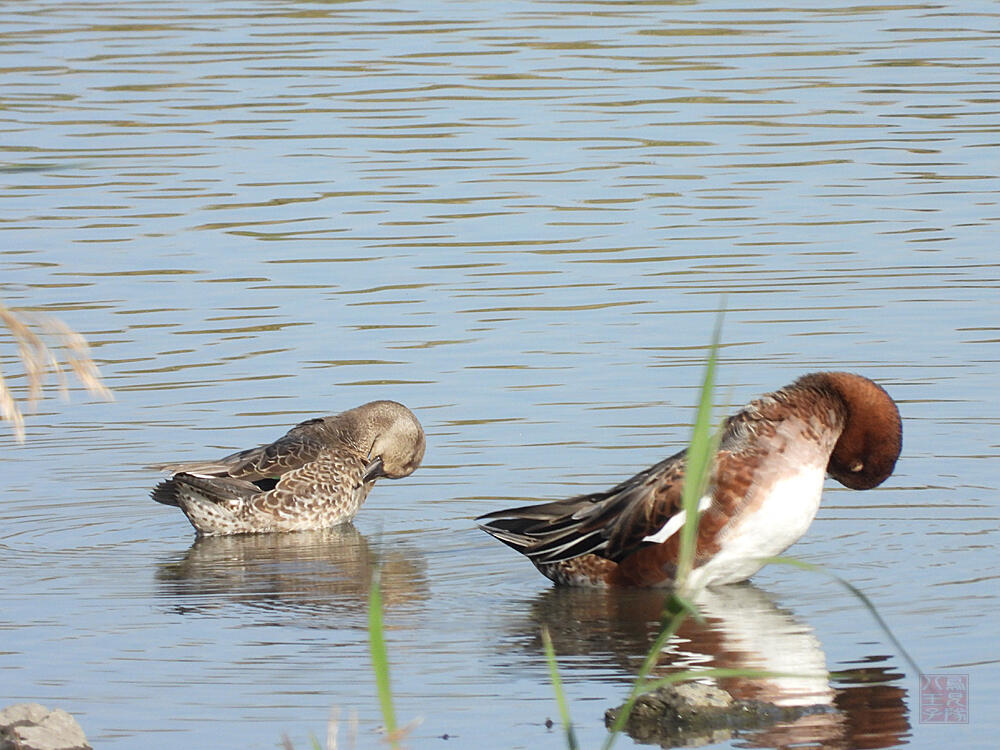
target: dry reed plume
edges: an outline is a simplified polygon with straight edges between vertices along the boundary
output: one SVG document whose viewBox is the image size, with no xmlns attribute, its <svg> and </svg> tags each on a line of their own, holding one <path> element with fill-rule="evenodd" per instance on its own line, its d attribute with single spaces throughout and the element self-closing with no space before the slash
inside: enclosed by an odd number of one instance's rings
<svg viewBox="0 0 1000 750">
<path fill-rule="evenodd" d="M 85 338 L 57 318 L 11 310 L 0 302 L 0 321 L 10 332 L 17 347 L 28 385 L 27 403 L 32 406 L 41 398 L 46 374 L 55 373 L 63 397 L 68 397 L 67 369 L 71 370 L 84 387 L 94 395 L 107 400 L 114 400 L 111 391 L 103 385 L 99 372 L 90 355 L 90 349 Z M 23 414 L 8 385 L 4 373 L 0 369 L 0 419 L 11 422 L 16 439 L 23 443 L 25 439 L 24 419 Z M 44 339 L 52 339 L 65 353 L 65 364 L 59 362 Z"/>
</svg>

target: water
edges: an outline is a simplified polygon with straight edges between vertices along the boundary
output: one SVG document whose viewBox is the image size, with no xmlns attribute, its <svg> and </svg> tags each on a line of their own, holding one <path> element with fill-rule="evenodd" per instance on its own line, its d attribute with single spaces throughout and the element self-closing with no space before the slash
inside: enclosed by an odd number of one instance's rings
<svg viewBox="0 0 1000 750">
<path fill-rule="evenodd" d="M 716 307 L 727 304 L 720 397 L 733 406 L 817 368 L 853 369 L 877 379 L 898 399 L 905 422 L 904 456 L 884 487 L 862 495 L 830 484 L 818 520 L 791 553 L 835 570 L 866 592 L 925 672 L 969 676 L 969 724 L 921 723 L 917 677 L 857 602 L 828 581 L 796 571 L 770 568 L 755 577 L 744 625 L 792 635 L 776 649 L 839 670 L 862 666 L 889 681 L 883 688 L 833 678 L 821 691 L 839 707 L 807 731 L 790 727 L 747 740 L 768 747 L 802 737 L 827 746 L 990 746 L 997 729 L 996 597 L 998 278 L 995 231 L 1000 190 L 997 5 L 984 2 L 743 8 L 717 3 L 371 3 L 367 2 L 53 3 L 42 0 L 0 10 L 3 77 L 0 293 L 8 305 L 56 314 L 89 338 L 116 401 L 46 399 L 30 418 L 25 446 L 1 430 L 0 705 L 30 699 L 72 711 L 96 747 L 276 747 L 286 733 L 297 749 L 325 736 L 331 708 L 339 711 L 342 747 L 357 716 L 357 747 L 374 747 L 380 718 L 367 653 L 365 602 L 373 564 L 382 562 L 392 674 L 400 719 L 422 718 L 409 747 L 564 748 L 540 647 L 539 626 L 550 625 L 582 745 L 599 744 L 605 709 L 619 704 L 656 627 L 658 599 L 557 592 L 523 559 L 472 528 L 471 518 L 490 509 L 608 487 L 684 443 Z M 338 534 L 196 542 L 181 514 L 148 501 L 155 461 L 206 458 L 275 438 L 294 422 L 386 396 L 414 408 L 430 436 L 425 464 L 410 479 L 378 484 L 352 528 Z M 729 651 L 765 661 L 772 648 L 722 616 L 671 647 L 676 660 L 719 664 Z M 26 392 L 10 338 L 0 331 L 0 362 L 19 398 Z"/>
</svg>

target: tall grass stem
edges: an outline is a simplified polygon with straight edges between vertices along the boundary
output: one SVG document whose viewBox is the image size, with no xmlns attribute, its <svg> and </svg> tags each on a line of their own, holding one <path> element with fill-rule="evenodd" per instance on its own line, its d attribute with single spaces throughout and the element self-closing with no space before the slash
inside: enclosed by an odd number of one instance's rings
<svg viewBox="0 0 1000 750">
<path fill-rule="evenodd" d="M 388 658 L 384 635 L 382 600 L 380 588 L 380 572 L 377 568 L 373 574 L 369 593 L 368 624 L 370 650 L 380 706 L 386 731 L 390 743 L 394 750 L 398 748 L 397 726 L 391 690 Z"/>
<path fill-rule="evenodd" d="M 674 581 L 674 591 L 668 599 L 665 613 L 669 619 L 648 651 L 627 699 L 615 720 L 603 745 L 603 750 L 610 750 L 625 725 L 639 695 L 646 690 L 647 678 L 657 663 L 665 646 L 690 614 L 700 619 L 697 609 L 686 596 L 690 593 L 687 585 L 693 566 L 696 551 L 700 501 L 707 490 L 718 439 L 712 431 L 712 412 L 715 384 L 715 376 L 725 307 L 724 300 L 718 312 L 701 385 L 697 413 L 686 458 L 685 474 L 682 492 L 682 505 L 686 520 L 681 528 L 678 558 Z"/>
<path fill-rule="evenodd" d="M 621 733 L 631 713 L 637 698 L 647 690 L 647 678 L 656 665 L 666 645 L 690 614 L 698 614 L 693 605 L 686 599 L 676 594 L 671 594 L 666 609 L 670 617 L 649 649 L 630 690 L 629 695 L 615 719 L 602 746 L 602 750 L 610 750 Z"/>
<path fill-rule="evenodd" d="M 542 640 L 551 680 L 555 694 L 560 715 L 566 736 L 568 747 L 572 750 L 578 750 L 579 745 L 576 738 L 569 712 L 568 704 L 559 673 L 551 637 L 547 627 L 543 627 L 541 633 Z"/>
<path fill-rule="evenodd" d="M 712 412 L 718 351 L 720 343 L 724 314 L 724 307 L 718 313 L 701 386 L 698 409 L 687 454 L 682 493 L 682 505 L 685 515 L 685 521 L 680 531 L 680 541 L 675 581 L 675 590 L 686 591 L 688 578 L 692 570 L 696 551 L 699 511 L 699 502 L 706 492 L 718 439 L 712 431 Z"/>
</svg>

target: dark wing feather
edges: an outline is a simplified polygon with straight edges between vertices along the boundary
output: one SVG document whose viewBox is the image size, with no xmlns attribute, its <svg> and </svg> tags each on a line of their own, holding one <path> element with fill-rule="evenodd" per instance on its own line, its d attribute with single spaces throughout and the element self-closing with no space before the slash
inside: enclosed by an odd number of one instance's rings
<svg viewBox="0 0 1000 750">
<path fill-rule="evenodd" d="M 537 564 L 557 563 L 590 553 L 618 562 L 643 545 L 646 537 L 659 531 L 681 508 L 681 486 L 686 462 L 685 453 L 681 452 L 647 469 L 608 491 L 554 502 L 511 509 L 488 514 L 476 519 L 485 531 L 531 558 Z"/>
<path fill-rule="evenodd" d="M 151 495 L 154 500 L 167 505 L 180 506 L 179 493 L 182 484 L 193 487 L 205 496 L 215 502 L 240 501 L 251 497 L 259 492 L 259 488 L 250 482 L 239 479 L 233 479 L 221 477 L 206 478 L 185 473 L 178 473 L 172 477 L 159 483 L 153 490 Z"/>
<path fill-rule="evenodd" d="M 482 529 L 523 554 L 532 555 L 538 546 L 545 543 L 554 543 L 568 535 L 572 537 L 573 530 L 579 523 L 580 519 L 586 517 L 604 494 L 595 494 L 547 503 L 518 507 L 486 514 L 476 519 Z"/>
</svg>

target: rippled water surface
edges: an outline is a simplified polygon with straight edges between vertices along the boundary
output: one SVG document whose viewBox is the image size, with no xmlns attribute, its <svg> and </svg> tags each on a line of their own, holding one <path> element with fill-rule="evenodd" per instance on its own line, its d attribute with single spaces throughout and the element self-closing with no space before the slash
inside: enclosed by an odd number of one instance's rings
<svg viewBox="0 0 1000 750">
<path fill-rule="evenodd" d="M 719 401 L 730 407 L 821 367 L 856 370 L 880 381 L 900 403 L 906 431 L 898 472 L 878 490 L 856 494 L 830 482 L 819 518 L 791 553 L 837 572 L 864 590 L 926 673 L 969 676 L 969 723 L 921 722 L 918 677 L 855 599 L 820 576 L 776 568 L 705 604 L 707 620 L 668 646 L 672 663 L 751 666 L 798 663 L 856 672 L 805 686 L 830 707 L 825 714 L 719 744 L 776 747 L 799 741 L 829 747 L 992 747 L 998 730 L 997 528 L 1000 158 L 1000 8 L 993 2 L 758 7 L 709 2 L 375 2 L 57 3 L 41 0 L 1 8 L 0 294 L 8 306 L 56 314 L 88 338 L 116 401 L 46 399 L 29 418 L 26 444 L 0 429 L 0 704 L 31 700 L 72 711 L 96 748 L 275 747 L 286 734 L 297 749 L 326 736 L 330 708 L 339 713 L 341 744 L 375 748 L 380 718 L 367 651 L 366 598 L 373 568 L 381 563 L 393 683 L 400 719 L 422 718 L 409 747 L 564 748 L 538 634 L 549 625 L 583 747 L 600 743 L 605 709 L 620 704 L 655 630 L 662 600 L 653 593 L 556 592 L 523 558 L 473 528 L 472 518 L 491 509 L 604 488 L 676 450 L 686 439 L 715 309 L 726 300 Z M 426 463 L 409 479 L 378 484 L 353 526 L 338 532 L 196 541 L 181 513 L 148 500 L 158 460 L 206 458 L 273 439 L 297 421 L 387 396 L 410 405 L 428 430 Z M 0 364 L 18 398 L 27 394 L 11 336 L 0 330 Z M 803 688 L 777 682 L 749 687 L 773 699 Z"/>
</svg>

